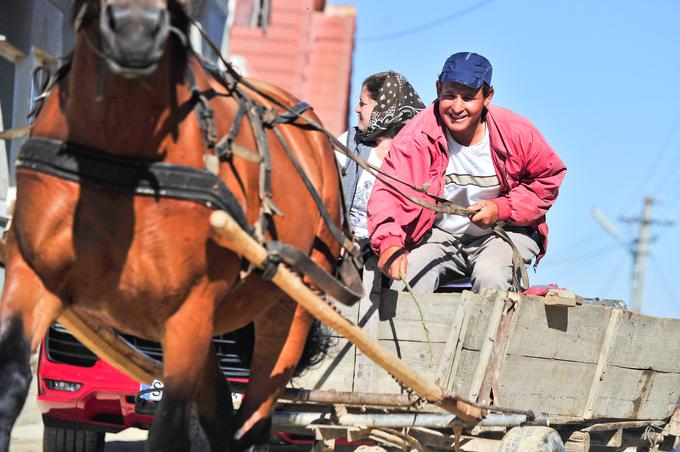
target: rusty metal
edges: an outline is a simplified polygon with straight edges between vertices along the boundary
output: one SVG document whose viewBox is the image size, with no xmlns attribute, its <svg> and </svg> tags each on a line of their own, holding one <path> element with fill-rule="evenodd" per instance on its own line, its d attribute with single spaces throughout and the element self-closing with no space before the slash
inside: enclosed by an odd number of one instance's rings
<svg viewBox="0 0 680 452">
<path fill-rule="evenodd" d="M 607 431 L 621 429 L 630 429 L 641 428 L 649 426 L 663 426 L 663 421 L 643 420 L 641 421 L 625 421 L 605 423 L 601 423 L 595 424 L 585 428 L 581 429 L 581 431 L 586 432 L 592 432 Z"/>
<path fill-rule="evenodd" d="M 388 414 L 380 413 L 346 413 L 339 417 L 330 412 L 291 412 L 274 412 L 272 419 L 274 429 L 284 429 L 288 427 L 305 426 L 321 423 L 335 425 L 386 428 L 418 427 L 435 428 L 449 428 L 461 422 L 461 418 L 449 413 L 442 414 L 428 413 L 392 413 Z M 544 414 L 533 420 L 528 419 L 526 415 L 509 414 L 509 415 L 493 413 L 488 415 L 477 425 L 485 427 L 511 427 L 525 425 L 549 425 L 549 417 Z"/>
<path fill-rule="evenodd" d="M 416 396 L 409 397 L 407 394 L 378 394 L 354 392 L 296 389 L 286 388 L 284 392 L 279 398 L 279 400 L 291 402 L 308 402 L 333 405 L 336 404 L 341 404 L 353 406 L 369 406 L 384 407 L 407 408 L 415 408 L 418 401 Z M 246 383 L 230 382 L 231 392 L 244 392 L 247 385 Z"/>
</svg>

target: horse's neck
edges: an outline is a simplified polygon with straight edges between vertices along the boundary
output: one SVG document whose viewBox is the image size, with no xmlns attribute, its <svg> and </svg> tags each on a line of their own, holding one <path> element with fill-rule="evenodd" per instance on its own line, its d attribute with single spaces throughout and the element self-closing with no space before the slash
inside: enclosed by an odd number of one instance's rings
<svg viewBox="0 0 680 452">
<path fill-rule="evenodd" d="M 105 65 L 104 61 L 91 50 L 81 34 L 76 47 L 68 82 L 68 93 L 64 107 L 69 133 L 68 140 L 87 146 L 104 150 L 111 154 L 151 159 L 155 159 L 167 152 L 167 143 L 175 141 L 179 134 L 180 123 L 176 118 L 178 105 L 185 102 L 189 95 L 189 89 L 177 82 L 177 78 L 171 69 L 172 65 L 170 51 L 166 53 L 157 70 L 152 76 L 141 80 L 129 80 L 112 74 Z"/>
</svg>

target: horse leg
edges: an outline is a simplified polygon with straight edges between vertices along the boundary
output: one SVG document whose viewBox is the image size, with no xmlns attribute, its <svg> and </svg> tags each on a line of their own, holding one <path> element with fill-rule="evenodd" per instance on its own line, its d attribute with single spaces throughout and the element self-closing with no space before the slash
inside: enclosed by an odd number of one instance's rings
<svg viewBox="0 0 680 452">
<path fill-rule="evenodd" d="M 11 430 L 24 404 L 32 376 L 30 365 L 30 354 L 36 349 L 48 327 L 61 312 L 62 305 L 60 300 L 45 289 L 41 281 L 17 253 L 9 249 L 7 271 L 7 278 L 0 303 L 0 389 L 0 452 L 8 452 Z"/>
<path fill-rule="evenodd" d="M 206 365 L 197 389 L 195 401 L 199 424 L 206 436 L 211 450 L 225 452 L 231 436 L 231 420 L 233 413 L 233 406 L 228 382 L 220 368 L 219 363 L 214 345 L 212 345 L 210 354 L 206 360 Z"/>
<path fill-rule="evenodd" d="M 11 431 L 15 421 L 23 407 L 32 375 L 29 362 L 30 356 L 30 349 L 29 342 L 25 337 L 22 319 L 19 315 L 3 319 L 0 335 L 0 384 L 3 389 L 0 395 L 0 451 L 4 452 L 8 451 Z"/>
<path fill-rule="evenodd" d="M 151 452 L 190 451 L 189 426 L 190 411 L 199 382 L 207 384 L 208 380 L 203 379 L 211 341 L 213 326 L 213 318 L 212 303 L 205 302 L 214 298 L 204 286 L 199 286 L 193 290 L 185 301 L 175 313 L 166 320 L 164 336 L 162 341 L 164 361 L 164 384 L 163 397 L 157 408 L 146 446 L 147 451 Z"/>
<path fill-rule="evenodd" d="M 255 341 L 249 381 L 243 403 L 237 414 L 234 424 L 234 450 L 243 450 L 255 444 L 264 444 L 269 438 L 271 427 L 271 414 L 277 399 L 290 379 L 301 356 L 312 319 L 308 313 L 289 299 L 285 297 L 278 301 L 266 312 L 255 320 Z"/>
</svg>

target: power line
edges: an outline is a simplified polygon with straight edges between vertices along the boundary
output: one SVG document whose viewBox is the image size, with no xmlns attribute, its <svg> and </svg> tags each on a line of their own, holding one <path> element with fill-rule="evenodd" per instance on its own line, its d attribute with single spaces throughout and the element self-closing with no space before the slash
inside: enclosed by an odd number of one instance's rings
<svg viewBox="0 0 680 452">
<path fill-rule="evenodd" d="M 395 32 L 388 33 L 379 35 L 359 36 L 356 41 L 365 42 L 374 42 L 400 38 L 422 32 L 433 27 L 439 26 L 451 21 L 458 19 L 475 11 L 497 0 L 483 0 L 483 1 L 460 10 L 454 13 L 429 22 Z"/>
<path fill-rule="evenodd" d="M 660 194 L 665 192 L 670 189 L 677 188 L 678 184 L 680 184 L 680 173 L 674 178 L 670 177 L 666 180 L 666 184 L 663 189 L 659 191 Z M 669 203 L 667 204 L 668 208 L 673 208 L 678 201 L 677 193 L 672 193 L 671 199 Z M 677 154 L 674 163 L 673 161 L 673 166 L 677 173 L 677 167 L 680 163 L 680 152 L 678 152 L 678 156 Z"/>
<path fill-rule="evenodd" d="M 651 214 L 652 207 L 654 203 L 654 199 L 650 197 L 645 197 L 643 211 L 641 217 L 625 218 L 621 218 L 621 221 L 640 224 L 640 231 L 633 250 L 633 271 L 631 277 L 631 303 L 633 312 L 640 312 L 642 307 L 645 270 L 646 260 L 649 254 L 650 246 L 650 230 L 652 225 L 673 226 L 673 221 L 652 219 Z"/>
<path fill-rule="evenodd" d="M 668 178 L 664 179 L 665 183 L 659 191 L 659 194 L 663 193 L 672 188 L 676 188 L 678 183 L 680 180 L 680 174 L 677 167 L 680 163 L 680 152 L 677 152 L 675 158 L 669 167 L 672 168 L 671 173 Z M 674 194 L 673 198 L 675 198 L 675 192 Z"/>
<path fill-rule="evenodd" d="M 567 254 L 570 251 L 578 250 L 577 246 L 582 246 L 587 239 L 591 239 L 595 236 L 596 230 L 592 230 L 587 233 L 564 246 L 563 246 L 557 250 L 549 250 L 550 256 L 556 255 L 555 256 Z"/>
<path fill-rule="evenodd" d="M 667 133 L 663 142 L 659 156 L 654 158 L 645 176 L 641 181 L 641 186 L 634 192 L 638 194 L 644 194 L 644 191 L 647 187 L 650 180 L 663 181 L 667 181 L 671 179 L 679 163 L 680 165 L 680 152 L 676 156 L 673 162 L 674 163 L 667 167 L 671 172 L 668 178 L 652 177 L 655 172 L 662 161 L 668 150 L 672 149 L 672 139 L 680 126 L 680 109 L 675 116 Z M 636 196 L 634 196 L 629 201 L 627 205 L 632 207 L 634 203 Z M 669 184 L 657 193 L 662 193 L 673 184 Z"/>
<path fill-rule="evenodd" d="M 601 292 L 605 297 L 607 292 L 608 292 L 612 285 L 615 281 L 620 275 L 623 268 L 623 267 L 618 265 L 614 265 L 613 267 L 613 271 L 609 277 L 606 281 Z"/>
<path fill-rule="evenodd" d="M 680 125 L 680 110 L 679 110 L 673 120 L 670 128 L 663 142 L 660 155 L 654 158 L 653 162 L 645 176 L 642 180 L 642 185 L 638 191 L 638 193 L 643 193 L 646 188 L 649 181 L 652 180 L 652 176 L 663 159 L 666 153 L 671 147 L 672 138 Z M 675 169 L 675 164 L 670 166 L 671 171 Z M 659 180 L 661 179 L 653 178 L 655 180 Z"/>
<path fill-rule="evenodd" d="M 656 259 L 655 256 L 651 255 L 650 259 L 654 265 L 656 271 L 655 274 L 657 278 L 661 281 L 666 290 L 666 293 L 673 303 L 676 308 L 680 310 L 680 301 L 675 294 L 677 288 L 672 286 L 669 282 L 662 270 L 661 266 Z"/>
<path fill-rule="evenodd" d="M 546 263 L 545 267 L 552 268 L 562 266 L 568 264 L 573 264 L 583 262 L 594 258 L 603 257 L 607 255 L 611 254 L 611 252 L 619 250 L 620 248 L 618 244 L 608 244 L 608 245 L 598 248 L 590 250 L 586 253 L 581 255 L 574 256 L 568 259 L 558 260 L 560 261 L 554 262 Z"/>
</svg>

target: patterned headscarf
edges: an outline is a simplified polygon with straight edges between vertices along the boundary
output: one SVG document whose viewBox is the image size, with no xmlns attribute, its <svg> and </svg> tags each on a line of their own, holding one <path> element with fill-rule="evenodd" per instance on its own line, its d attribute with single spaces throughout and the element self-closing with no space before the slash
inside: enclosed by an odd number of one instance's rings
<svg viewBox="0 0 680 452">
<path fill-rule="evenodd" d="M 412 86 L 402 74 L 394 71 L 386 71 L 385 80 L 379 91 L 375 106 L 370 118 L 367 130 L 357 132 L 357 138 L 362 142 L 371 142 L 381 135 L 398 125 L 403 125 L 426 107 Z"/>
</svg>

